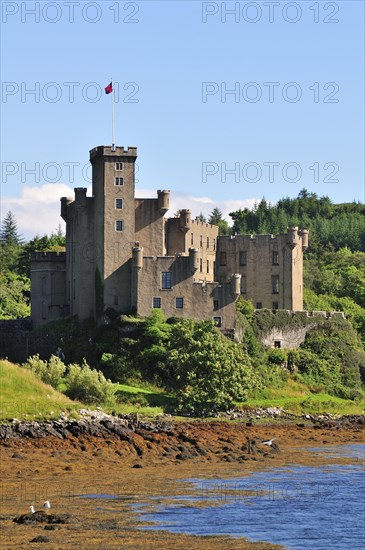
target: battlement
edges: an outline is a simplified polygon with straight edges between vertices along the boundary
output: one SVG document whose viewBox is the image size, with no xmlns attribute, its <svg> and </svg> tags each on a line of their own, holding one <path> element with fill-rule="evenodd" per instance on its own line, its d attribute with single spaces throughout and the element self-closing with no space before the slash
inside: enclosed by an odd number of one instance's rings
<svg viewBox="0 0 365 550">
<path fill-rule="evenodd" d="M 197 226 L 209 228 L 218 227 L 214 224 L 212 224 L 205 222 L 200 221 L 197 217 L 196 219 L 192 220 L 191 219 L 191 224 Z"/>
<path fill-rule="evenodd" d="M 336 311 L 312 310 L 305 310 L 301 311 L 291 310 L 287 310 L 279 309 L 275 310 L 255 309 L 255 312 L 264 311 L 271 311 L 274 315 L 279 312 L 284 312 L 291 316 L 292 318 L 299 317 L 304 315 L 308 318 L 321 317 L 327 319 L 331 319 L 335 317 L 340 317 L 346 319 L 345 313 L 341 311 Z"/>
<path fill-rule="evenodd" d="M 52 251 L 48 252 L 35 252 L 31 254 L 31 261 L 46 262 L 56 262 L 65 261 L 66 259 L 66 252 L 61 252 Z"/>
<path fill-rule="evenodd" d="M 117 146 L 113 150 L 111 146 L 98 146 L 90 150 L 90 161 L 96 157 L 105 156 L 109 156 L 118 158 L 119 157 L 137 157 L 137 147 L 129 147 L 125 148 L 121 146 Z"/>
</svg>

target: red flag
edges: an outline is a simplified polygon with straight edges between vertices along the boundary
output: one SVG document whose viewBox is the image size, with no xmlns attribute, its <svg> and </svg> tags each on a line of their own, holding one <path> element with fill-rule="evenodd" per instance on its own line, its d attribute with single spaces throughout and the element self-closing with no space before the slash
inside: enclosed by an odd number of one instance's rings
<svg viewBox="0 0 365 550">
<path fill-rule="evenodd" d="M 105 93 L 108 94 L 112 93 L 113 92 L 112 83 L 111 81 L 110 84 L 106 87 L 105 88 Z"/>
</svg>

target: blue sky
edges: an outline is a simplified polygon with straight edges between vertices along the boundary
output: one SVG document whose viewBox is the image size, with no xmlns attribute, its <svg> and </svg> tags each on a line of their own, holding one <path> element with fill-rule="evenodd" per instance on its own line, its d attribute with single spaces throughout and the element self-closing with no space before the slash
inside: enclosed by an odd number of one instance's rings
<svg viewBox="0 0 365 550">
<path fill-rule="evenodd" d="M 171 216 L 177 208 L 192 206 L 193 215 L 210 212 L 214 206 L 220 206 L 226 215 L 232 210 L 249 205 L 263 197 L 273 202 L 286 195 L 295 196 L 304 187 L 321 195 L 329 195 L 335 202 L 364 201 L 364 3 L 360 1 L 236 2 L 156 1 L 119 2 L 115 1 L 79 2 L 2 2 L 2 120 L 1 124 L 2 144 L 1 218 L 9 208 L 15 212 L 20 229 L 27 238 L 55 229 L 59 222 L 59 196 L 72 194 L 72 187 L 89 185 L 88 152 L 93 146 L 111 143 L 111 97 L 102 92 L 112 77 L 116 84 L 116 143 L 138 147 L 137 191 L 141 195 L 152 196 L 157 188 L 170 188 L 172 196 Z"/>
</svg>

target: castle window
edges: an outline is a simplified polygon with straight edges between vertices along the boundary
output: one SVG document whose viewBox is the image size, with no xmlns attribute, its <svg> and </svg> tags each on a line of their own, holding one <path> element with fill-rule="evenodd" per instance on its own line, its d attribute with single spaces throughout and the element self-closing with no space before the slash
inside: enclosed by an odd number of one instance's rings
<svg viewBox="0 0 365 550">
<path fill-rule="evenodd" d="M 281 341 L 277 340 L 275 340 L 274 343 L 274 348 L 279 349 L 281 348 Z"/>
<path fill-rule="evenodd" d="M 256 305 L 256 309 L 262 309 L 262 303 L 261 302 L 257 302 Z"/>
<path fill-rule="evenodd" d="M 216 248 L 216 240 L 214 237 L 213 242 L 213 250 L 217 249 Z"/>
<path fill-rule="evenodd" d="M 195 244 L 194 243 L 194 235 L 195 234 L 191 233 L 191 245 Z"/>
<path fill-rule="evenodd" d="M 115 185 L 118 186 L 123 186 L 124 184 L 124 178 L 122 177 L 115 177 Z"/>
<path fill-rule="evenodd" d="M 121 162 L 116 162 L 115 165 L 115 170 L 118 171 L 122 171 L 123 169 L 123 163 Z"/>
<path fill-rule="evenodd" d="M 220 265 L 224 266 L 227 265 L 227 256 L 226 252 L 222 252 L 224 251 L 220 252 Z"/>
<path fill-rule="evenodd" d="M 200 246 L 202 249 L 203 245 L 203 237 L 204 236 L 200 235 Z"/>
<path fill-rule="evenodd" d="M 45 301 L 43 301 L 42 304 L 42 318 L 44 321 L 47 317 L 47 305 Z"/>
<path fill-rule="evenodd" d="M 176 308 L 183 308 L 184 306 L 184 301 L 183 297 L 176 297 Z"/>
<path fill-rule="evenodd" d="M 209 248 L 210 242 L 209 237 L 207 237 L 207 250 Z"/>
<path fill-rule="evenodd" d="M 118 209 L 122 209 L 123 207 L 123 200 L 121 198 L 117 198 L 116 200 L 115 198 L 115 208 Z"/>
<path fill-rule="evenodd" d="M 207 260 L 207 273 L 209 273 L 209 260 Z"/>
<path fill-rule="evenodd" d="M 246 292 L 246 277 L 241 277 L 241 293 L 245 294 Z"/>
<path fill-rule="evenodd" d="M 274 275 L 273 277 L 272 275 L 272 293 L 274 294 L 278 294 L 279 292 L 279 277 L 278 275 Z"/>
<path fill-rule="evenodd" d="M 278 302 L 272 302 L 272 310 L 278 310 L 279 305 Z"/>
<path fill-rule="evenodd" d="M 279 265 L 279 255 L 278 251 L 273 251 L 272 256 L 272 265 Z"/>
<path fill-rule="evenodd" d="M 219 309 L 219 301 L 217 300 L 213 300 L 213 306 L 215 310 Z"/>
<path fill-rule="evenodd" d="M 200 272 L 203 272 L 203 261 L 201 257 L 200 260 Z"/>
<path fill-rule="evenodd" d="M 121 220 L 116 220 L 115 225 L 115 230 L 118 231 L 123 231 L 124 227 L 123 221 Z"/>
<path fill-rule="evenodd" d="M 247 252 L 245 251 L 240 251 L 239 256 L 239 262 L 241 266 L 243 266 L 247 264 Z"/>
<path fill-rule="evenodd" d="M 153 297 L 153 302 L 152 307 L 155 308 L 161 308 L 161 298 L 159 297 Z"/>
<path fill-rule="evenodd" d="M 222 325 L 222 317 L 213 317 L 213 321 L 214 323 L 217 327 L 221 327 Z"/>
<path fill-rule="evenodd" d="M 162 272 L 162 289 L 171 289 L 171 272 Z"/>
</svg>

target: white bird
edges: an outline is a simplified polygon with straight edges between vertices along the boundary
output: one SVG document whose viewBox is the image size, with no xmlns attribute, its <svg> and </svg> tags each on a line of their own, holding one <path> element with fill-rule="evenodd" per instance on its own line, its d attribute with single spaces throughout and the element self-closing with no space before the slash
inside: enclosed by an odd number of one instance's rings
<svg viewBox="0 0 365 550">
<path fill-rule="evenodd" d="M 46 500 L 43 505 L 43 507 L 44 507 L 46 511 L 51 508 L 51 505 L 49 500 Z"/>
<path fill-rule="evenodd" d="M 272 439 L 267 441 L 263 441 L 262 444 L 265 445 L 272 446 L 273 442 L 276 438 L 272 438 Z"/>
<path fill-rule="evenodd" d="M 30 505 L 29 510 L 31 514 L 34 514 L 35 513 L 35 509 L 33 505 Z"/>
</svg>

